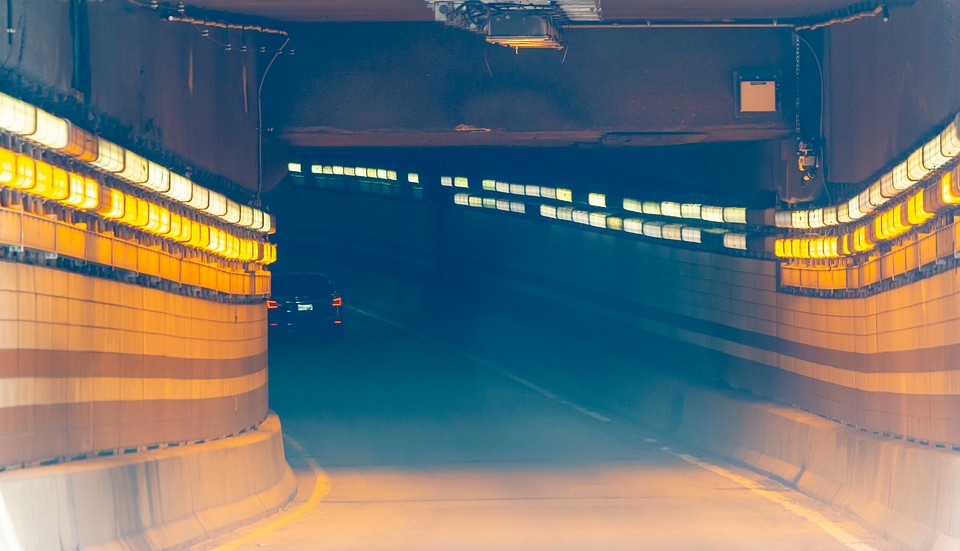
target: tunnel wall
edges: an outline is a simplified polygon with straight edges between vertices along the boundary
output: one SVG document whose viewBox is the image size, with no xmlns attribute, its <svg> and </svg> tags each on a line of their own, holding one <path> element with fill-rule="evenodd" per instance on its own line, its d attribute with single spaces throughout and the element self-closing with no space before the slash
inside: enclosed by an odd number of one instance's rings
<svg viewBox="0 0 960 551">
<path fill-rule="evenodd" d="M 577 301 L 601 319 L 617 320 L 637 329 L 638 362 L 655 355 L 664 371 L 693 371 L 698 378 L 745 390 L 870 431 L 937 444 L 960 445 L 960 374 L 951 359 L 960 339 L 957 330 L 960 295 L 957 268 L 866 298 L 836 299 L 796 296 L 778 291 L 777 263 L 654 244 L 650 241 L 583 230 L 581 226 L 535 221 L 523 216 L 445 204 L 434 206 L 373 196 L 293 188 L 277 207 L 281 217 L 307 225 L 287 230 L 311 235 L 327 265 L 335 259 L 380 274 L 380 281 L 401 278 L 401 266 L 417 272 L 416 285 L 395 284 L 411 300 L 416 288 L 453 288 L 467 294 L 485 288 L 501 288 L 550 300 Z M 311 217 L 296 216 L 297 209 L 310 209 Z M 299 205 L 287 214 L 288 203 Z"/>
<path fill-rule="evenodd" d="M 262 304 L 229 304 L 194 298 L 127 283 L 35 265 L 0 261 L 0 425 L 0 466 L 24 466 L 180 444 L 235 434 L 258 425 L 267 415 L 267 361 L 266 310 Z"/>
<path fill-rule="evenodd" d="M 5 92 L 26 101 L 181 173 L 217 175 L 217 182 L 226 177 L 251 189 L 257 185 L 258 70 L 268 54 L 256 53 L 260 44 L 273 51 L 283 42 L 283 37 L 233 33 L 219 28 L 205 38 L 193 24 L 165 21 L 160 11 L 136 6 L 136 2 L 63 2 L 59 0 L 33 0 L 29 2 L 0 1 L 0 14 L 11 3 L 10 41 L 0 41 L 0 77 Z M 70 21 L 73 10 L 81 10 L 75 21 Z M 238 45 L 227 51 L 224 45 L 232 42 Z M 246 52 L 239 48 L 240 41 L 247 45 Z"/>
</svg>

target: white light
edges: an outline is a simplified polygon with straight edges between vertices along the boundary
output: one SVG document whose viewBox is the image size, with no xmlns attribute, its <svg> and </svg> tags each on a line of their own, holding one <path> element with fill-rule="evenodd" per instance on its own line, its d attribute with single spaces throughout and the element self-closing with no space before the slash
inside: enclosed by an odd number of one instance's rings
<svg viewBox="0 0 960 551">
<path fill-rule="evenodd" d="M 588 196 L 588 204 L 595 207 L 606 208 L 606 198 L 605 194 L 595 193 L 590 193 Z"/>
<path fill-rule="evenodd" d="M 418 173 L 408 173 L 407 175 L 407 179 L 408 183 L 419 184 L 420 182 Z"/>
<path fill-rule="evenodd" d="M 289 172 L 298 173 L 302 172 L 302 168 L 301 163 L 289 162 L 288 165 L 288 170 Z"/>
<path fill-rule="evenodd" d="M 723 235 L 723 243 L 724 247 L 732 249 L 745 250 L 747 249 L 747 238 L 746 234 L 736 233 L 727 233 Z"/>
<path fill-rule="evenodd" d="M 441 176 L 441 185 L 445 187 L 452 187 L 453 185 L 453 178 L 449 176 Z"/>
<path fill-rule="evenodd" d="M 557 217 L 557 208 L 551 205 L 541 204 L 540 207 L 540 215 L 547 218 L 556 219 Z"/>
<path fill-rule="evenodd" d="M 674 217 L 681 217 L 681 206 L 679 203 L 668 201 L 664 201 L 660 203 L 661 213 L 663 216 Z"/>
</svg>

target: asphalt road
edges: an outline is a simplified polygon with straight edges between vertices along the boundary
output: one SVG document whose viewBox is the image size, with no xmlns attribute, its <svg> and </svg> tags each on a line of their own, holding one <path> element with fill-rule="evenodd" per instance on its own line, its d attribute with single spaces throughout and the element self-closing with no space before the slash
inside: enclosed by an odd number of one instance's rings
<svg viewBox="0 0 960 551">
<path fill-rule="evenodd" d="M 279 514 L 203 545 L 197 549 L 274 549 L 286 551 L 357 550 L 764 550 L 889 550 L 896 549 L 835 511 L 772 480 L 665 439 L 592 404 L 589 395 L 563 396 L 509 365 L 492 363 L 480 353 L 416 335 L 384 319 L 349 310 L 345 343 L 311 339 L 270 343 L 271 404 L 282 420 L 288 458 L 298 474 L 299 496 Z M 559 356 L 548 360 L 562 363 L 562 346 L 554 347 Z M 490 357 L 510 357 L 500 348 Z"/>
</svg>

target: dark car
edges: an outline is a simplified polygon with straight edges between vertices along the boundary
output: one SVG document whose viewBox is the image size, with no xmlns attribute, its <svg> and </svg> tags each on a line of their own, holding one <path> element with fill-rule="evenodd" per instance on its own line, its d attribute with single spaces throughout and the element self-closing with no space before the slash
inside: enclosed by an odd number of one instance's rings
<svg viewBox="0 0 960 551">
<path fill-rule="evenodd" d="M 273 274 L 271 284 L 271 297 L 267 300 L 269 328 L 272 332 L 314 334 L 321 332 L 339 337 L 343 331 L 341 311 L 342 307 L 342 297 L 326 275 L 314 273 Z"/>
</svg>

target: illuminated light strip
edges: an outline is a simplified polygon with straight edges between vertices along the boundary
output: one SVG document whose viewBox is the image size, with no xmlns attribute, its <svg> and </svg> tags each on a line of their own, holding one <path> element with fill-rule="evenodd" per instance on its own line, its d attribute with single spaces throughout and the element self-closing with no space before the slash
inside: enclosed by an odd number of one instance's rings
<svg viewBox="0 0 960 551">
<path fill-rule="evenodd" d="M 6 408 L 104 402 L 140 402 L 150 400 L 201 400 L 240 396 L 264 387 L 267 382 L 267 368 L 254 373 L 231 378 L 213 379 L 141 378 L 129 377 L 20 377 L 0 378 L 0 408 Z"/>
<path fill-rule="evenodd" d="M 944 203 L 951 204 L 956 204 L 960 203 L 960 195 L 956 195 L 953 193 L 952 182 L 952 175 L 948 172 L 943 175 L 941 179 L 941 197 Z"/>
<path fill-rule="evenodd" d="M 881 175 L 878 188 L 873 189 L 877 182 L 871 185 L 872 193 L 864 190 L 868 194 L 861 200 L 859 196 L 849 200 L 846 211 L 838 207 L 838 215 L 836 219 L 829 215 L 824 218 L 825 225 L 845 224 L 862 217 L 872 211 L 867 205 L 871 203 L 875 207 L 898 195 L 929 176 L 931 172 L 944 166 L 960 155 L 960 113 L 958 113 L 950 123 L 937 136 L 910 153 L 906 161 L 896 165 L 891 171 Z M 777 223 L 777 227 L 793 227 Z M 781 211 L 777 211 L 777 216 Z"/>
<path fill-rule="evenodd" d="M 189 206 L 189 197 L 184 198 L 181 193 L 166 194 L 159 190 L 166 187 L 166 181 L 172 181 L 174 174 L 160 165 L 151 166 L 151 162 L 136 154 L 102 138 L 97 137 L 71 124 L 68 120 L 59 118 L 16 98 L 0 93 L 0 129 L 10 132 L 28 140 L 88 164 L 92 167 L 109 173 L 128 183 L 139 186 L 149 191 L 162 193 L 167 197 Z M 262 212 L 260 217 L 249 217 L 251 224 L 241 226 L 262 233 L 273 233 L 273 223 L 270 216 Z M 230 224 L 239 225 L 239 218 L 231 210 L 220 213 L 208 212 Z M 161 173 L 165 171 L 169 174 L 165 178 Z"/>
<path fill-rule="evenodd" d="M 12 173 L 2 177 L 12 180 L 4 185 L 85 210 L 92 210 L 107 219 L 114 220 L 156 235 L 181 242 L 189 242 L 178 235 L 169 235 L 174 221 L 169 210 L 157 204 L 122 192 L 113 188 L 104 188 L 104 193 L 100 193 L 100 186 L 96 181 L 70 173 L 41 161 L 34 161 L 23 154 L 18 161 L 18 177 L 13 180 Z M 252 250 L 258 242 L 230 235 L 230 240 L 222 239 L 228 246 L 220 246 L 209 251 L 220 255 L 229 260 L 258 260 L 252 257 L 241 255 L 242 250 Z M 0 162 L 0 176 L 11 169 L 8 164 Z M 0 155 L 8 161 L 10 155 Z"/>
<path fill-rule="evenodd" d="M 746 234 L 738 233 L 725 233 L 723 236 L 723 246 L 727 248 L 739 250 L 747 250 L 747 238 Z"/>
</svg>

